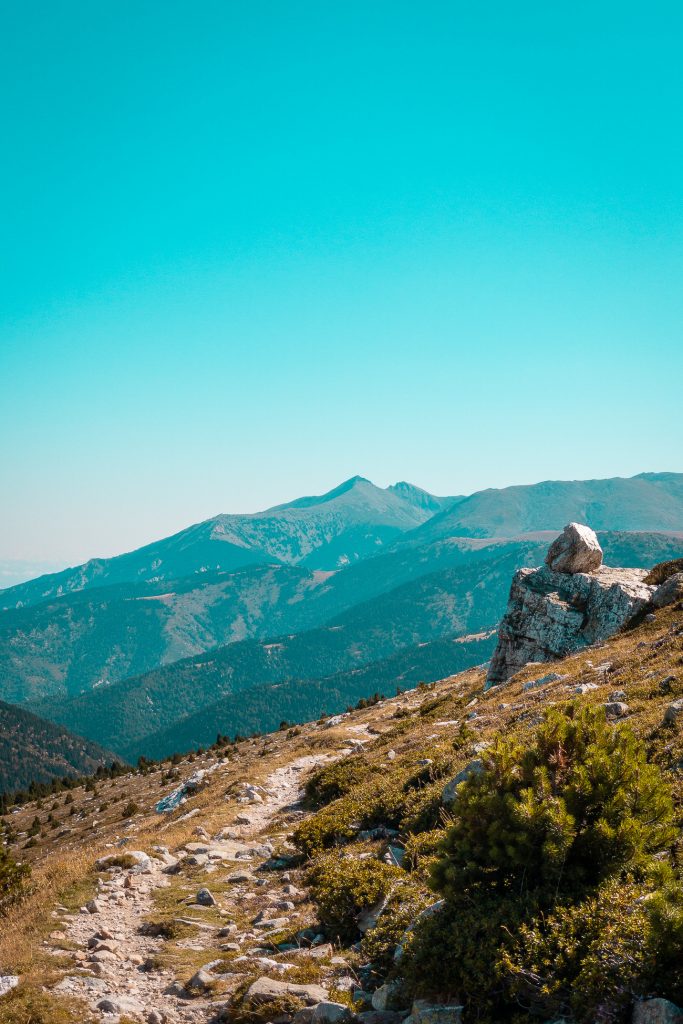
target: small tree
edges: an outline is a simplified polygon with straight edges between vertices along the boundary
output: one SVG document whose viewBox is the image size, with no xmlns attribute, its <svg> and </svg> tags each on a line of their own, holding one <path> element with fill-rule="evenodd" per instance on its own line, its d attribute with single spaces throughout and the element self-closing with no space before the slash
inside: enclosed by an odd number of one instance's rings
<svg viewBox="0 0 683 1024">
<path fill-rule="evenodd" d="M 455 821 L 446 838 L 441 859 L 434 869 L 434 885 L 447 899 L 479 886 L 500 893 L 517 892 L 526 899 L 531 896 L 543 906 L 550 906 L 562 897 L 577 898 L 619 869 L 641 867 L 653 854 L 675 841 L 672 797 L 658 767 L 647 762 L 645 748 L 629 728 L 608 726 L 603 709 L 569 707 L 566 712 L 552 711 L 529 746 L 505 740 L 484 755 L 485 772 L 471 775 L 459 789 L 453 808 Z"/>
<path fill-rule="evenodd" d="M 599 952 L 603 938 L 634 964 L 640 955 L 634 939 L 643 929 L 630 927 L 635 918 L 626 911 L 598 916 L 593 903 L 613 880 L 619 880 L 622 906 L 641 895 L 636 883 L 659 866 L 652 856 L 673 845 L 676 835 L 671 791 L 658 767 L 647 762 L 645 748 L 627 726 L 608 726 L 603 708 L 570 708 L 550 712 L 530 743 L 505 739 L 483 754 L 484 772 L 470 775 L 460 787 L 452 807 L 455 822 L 447 832 L 432 874 L 432 885 L 446 898 L 442 910 L 416 926 L 400 969 L 414 993 L 455 995 L 465 1004 L 470 1017 L 481 1021 L 509 1019 L 511 1009 L 531 975 L 539 979 L 542 992 L 562 1001 L 562 993 L 578 986 L 586 995 L 585 1005 L 574 1004 L 581 1020 L 597 1020 L 599 1007 L 587 983 L 591 957 L 603 968 Z M 556 954 L 568 934 L 567 950 L 581 921 L 595 919 L 598 931 L 584 947 L 573 947 L 574 960 Z M 671 962 L 682 953 L 678 926 L 653 927 L 653 933 L 666 937 L 666 955 Z M 546 1019 L 558 1009 L 551 1003 L 543 1006 Z M 621 994 L 616 991 L 611 1004 L 620 1012 Z M 671 900 L 661 913 L 673 914 Z M 526 936 L 518 952 L 518 935 Z M 631 978 L 636 992 L 636 973 Z"/>
</svg>

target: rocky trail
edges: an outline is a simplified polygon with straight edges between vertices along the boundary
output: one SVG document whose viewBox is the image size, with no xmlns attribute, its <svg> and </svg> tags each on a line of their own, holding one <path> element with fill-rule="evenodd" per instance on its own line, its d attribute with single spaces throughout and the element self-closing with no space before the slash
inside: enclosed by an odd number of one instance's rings
<svg viewBox="0 0 683 1024">
<path fill-rule="evenodd" d="M 204 830 L 198 817 L 194 829 L 198 842 L 189 842 L 174 855 L 164 847 L 153 848 L 151 855 L 123 848 L 99 864 L 105 869 L 98 879 L 98 893 L 76 914 L 59 907 L 54 911 L 60 925 L 51 935 L 53 953 L 61 957 L 70 946 L 75 968 L 52 991 L 84 999 L 103 1021 L 112 1024 L 123 1017 L 155 1024 L 197 1024 L 220 1019 L 221 1007 L 212 996 L 217 981 L 226 993 L 244 978 L 243 965 L 264 967 L 263 973 L 282 978 L 289 966 L 272 958 L 272 953 L 258 945 L 261 930 L 241 932 L 232 917 L 243 917 L 245 904 L 250 914 L 280 927 L 296 916 L 294 899 L 304 895 L 288 882 L 288 873 L 279 873 L 275 885 L 254 873 L 274 853 L 270 831 L 277 816 L 283 812 L 296 814 L 305 775 L 332 755 L 306 755 L 276 769 L 261 786 L 243 782 L 240 801 L 245 810 L 235 818 L 236 827 L 225 828 L 212 838 Z M 177 977 L 168 967 L 158 968 L 166 940 L 144 924 L 153 915 L 158 891 L 168 889 L 184 874 L 184 865 L 199 867 L 218 881 L 232 882 L 228 897 L 215 898 L 206 886 L 199 887 L 196 898 L 174 919 L 192 934 L 177 944 L 199 957 L 205 949 L 215 957 L 216 944 L 232 953 L 245 951 L 241 962 L 233 961 L 237 970 L 214 975 L 215 960 L 206 962 L 190 979 Z"/>
</svg>

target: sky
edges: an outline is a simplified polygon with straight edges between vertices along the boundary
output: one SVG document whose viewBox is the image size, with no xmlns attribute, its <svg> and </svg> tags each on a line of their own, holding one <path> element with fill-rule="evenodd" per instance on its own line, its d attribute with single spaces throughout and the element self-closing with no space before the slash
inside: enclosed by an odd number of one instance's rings
<svg viewBox="0 0 683 1024">
<path fill-rule="evenodd" d="M 404 478 L 442 495 L 528 482 L 683 470 L 683 62 L 683 9 L 679 3 L 407 2 L 400 0 L 248 0 L 37 1 L 3 5 L 0 14 L 0 97 L 4 154 L 0 164 L 0 558 L 66 564 L 125 551 L 221 512 L 250 511 L 329 488 L 358 472 L 382 486 Z"/>
</svg>

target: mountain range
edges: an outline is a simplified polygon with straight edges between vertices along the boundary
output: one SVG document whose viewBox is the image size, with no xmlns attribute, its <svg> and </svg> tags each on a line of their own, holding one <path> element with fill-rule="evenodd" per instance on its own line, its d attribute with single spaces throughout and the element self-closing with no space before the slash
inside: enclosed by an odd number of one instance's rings
<svg viewBox="0 0 683 1024">
<path fill-rule="evenodd" d="M 683 474 L 659 473 L 623 479 L 547 483 L 478 492 L 468 497 L 436 497 L 406 482 L 383 489 L 357 476 L 324 495 L 303 498 L 251 515 L 221 515 L 130 553 L 109 559 L 99 559 L 0 591 L 0 699 L 15 703 L 125 757 L 162 756 L 189 746 L 213 742 L 216 733 L 250 732 L 340 709 L 378 689 L 392 690 L 402 682 L 432 681 L 488 659 L 515 569 L 540 563 L 552 538 L 571 519 L 597 528 L 607 563 L 645 567 L 683 554 Z"/>
</svg>

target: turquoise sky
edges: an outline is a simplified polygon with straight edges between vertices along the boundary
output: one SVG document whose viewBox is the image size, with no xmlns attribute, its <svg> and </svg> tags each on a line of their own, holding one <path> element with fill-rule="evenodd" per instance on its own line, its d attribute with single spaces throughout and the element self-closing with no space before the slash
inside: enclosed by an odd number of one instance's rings
<svg viewBox="0 0 683 1024">
<path fill-rule="evenodd" d="M 332 2 L 62 0 L 3 5 L 0 20 L 2 271 L 0 278 L 0 557 L 76 561 L 133 547 L 218 512 L 250 510 L 330 487 L 358 472 L 383 485 L 404 477 L 441 494 L 542 479 L 626 475 L 645 470 L 683 470 L 683 61 L 683 9 L 676 3 Z"/>
</svg>

